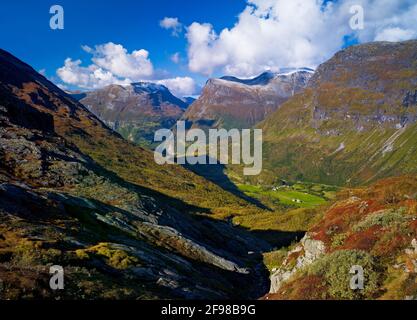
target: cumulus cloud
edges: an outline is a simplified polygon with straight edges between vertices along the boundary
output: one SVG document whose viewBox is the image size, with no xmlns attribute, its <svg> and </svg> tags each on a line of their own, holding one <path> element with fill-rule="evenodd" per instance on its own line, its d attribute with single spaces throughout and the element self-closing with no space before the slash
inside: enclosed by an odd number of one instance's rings
<svg viewBox="0 0 417 320">
<path fill-rule="evenodd" d="M 64 66 L 57 70 L 57 74 L 62 81 L 68 84 L 82 88 L 91 89 L 101 88 L 101 87 L 112 84 L 125 84 L 150 78 L 154 73 L 153 65 L 149 57 L 149 52 L 143 49 L 137 50 L 130 53 L 121 45 L 110 42 L 105 44 L 99 45 L 94 48 L 87 46 L 81 46 L 84 51 L 92 55 L 92 64 L 86 67 L 82 66 L 82 61 L 69 58 L 65 59 Z"/>
<path fill-rule="evenodd" d="M 164 19 L 160 21 L 160 27 L 167 30 L 171 30 L 171 34 L 174 36 L 179 36 L 183 29 L 183 25 L 180 22 L 178 18 L 169 17 L 165 17 Z"/>
<path fill-rule="evenodd" d="M 397 41 L 411 39 L 417 37 L 417 3 L 413 0 L 342 0 L 334 1 L 312 0 L 248 0 L 247 6 L 242 13 L 238 16 L 238 20 L 232 28 L 226 28 L 217 33 L 211 24 L 195 22 L 188 26 L 187 31 L 189 69 L 194 72 L 210 75 L 216 71 L 241 76 L 252 76 L 266 70 L 276 70 L 282 67 L 315 67 L 329 58 L 344 46 L 346 37 L 355 39 L 359 42 L 380 41 Z M 363 30 L 352 30 L 349 23 L 352 18 L 351 8 L 358 5 L 363 6 L 365 21 Z"/>
<path fill-rule="evenodd" d="M 103 87 L 112 84 L 127 84 L 133 82 L 128 79 L 120 79 L 116 77 L 109 71 L 103 69 L 95 65 L 91 65 L 88 67 L 81 67 L 82 61 L 80 60 L 72 60 L 70 57 L 65 60 L 64 66 L 57 70 L 57 74 L 60 78 L 63 81 L 67 84 L 73 85 L 81 88 L 88 89 L 95 89 Z"/>
<path fill-rule="evenodd" d="M 96 65 L 110 72 L 119 77 L 129 77 L 135 80 L 143 79 L 145 77 L 150 77 L 153 73 L 153 66 L 149 58 L 149 52 L 143 49 L 133 51 L 132 53 L 129 53 L 122 45 L 111 43 L 96 46 L 92 52 L 94 56 L 92 60 Z"/>
<path fill-rule="evenodd" d="M 197 90 L 197 86 L 193 78 L 187 77 L 175 77 L 177 78 L 166 79 L 157 81 L 157 83 L 164 85 L 169 88 L 169 89 L 174 95 L 179 97 L 190 96 L 195 94 Z"/>
<path fill-rule="evenodd" d="M 139 81 L 147 81 L 162 84 L 169 88 L 173 94 L 181 97 L 196 94 L 197 86 L 193 78 L 187 77 L 165 78 L 168 74 L 160 70 L 154 70 L 152 63 L 149 58 L 149 52 L 143 49 L 134 51 L 130 54 L 122 45 L 111 43 L 96 46 L 92 48 L 88 46 L 82 46 L 82 50 L 93 55 L 91 59 L 92 63 L 87 66 L 83 66 L 81 60 L 66 59 L 63 66 L 57 70 L 57 75 L 65 84 L 84 89 L 98 89 L 112 84 L 127 85 Z M 181 55 L 177 52 L 173 58 L 178 59 L 178 63 Z"/>
<path fill-rule="evenodd" d="M 394 42 L 408 40 L 416 37 L 416 31 L 412 30 L 407 30 L 396 27 L 394 28 L 388 28 L 383 30 L 376 35 L 375 40 L 378 41 L 387 41 Z"/>
</svg>

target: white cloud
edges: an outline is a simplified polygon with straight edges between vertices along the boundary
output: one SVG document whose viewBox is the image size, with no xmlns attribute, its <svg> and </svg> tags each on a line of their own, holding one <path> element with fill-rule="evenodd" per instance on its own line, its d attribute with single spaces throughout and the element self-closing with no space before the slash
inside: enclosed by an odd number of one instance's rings
<svg viewBox="0 0 417 320">
<path fill-rule="evenodd" d="M 413 30 L 405 30 L 398 27 L 394 27 L 396 28 L 388 28 L 383 30 L 376 35 L 375 40 L 378 41 L 387 41 L 394 42 L 408 40 L 416 37 L 416 32 Z"/>
<path fill-rule="evenodd" d="M 96 65 L 110 72 L 119 77 L 129 77 L 136 81 L 152 75 L 153 73 L 153 66 L 149 58 L 149 52 L 144 49 L 136 50 L 129 54 L 125 48 L 121 45 L 110 42 L 106 44 L 96 46 L 94 50 L 91 52 L 94 56 L 92 60 Z"/>
<path fill-rule="evenodd" d="M 178 64 L 180 62 L 181 58 L 180 54 L 181 53 L 177 52 L 170 56 L 171 61 L 175 63 L 176 64 Z"/>
<path fill-rule="evenodd" d="M 187 77 L 176 77 L 176 78 L 160 80 L 156 82 L 163 85 L 164 85 L 169 88 L 169 89 L 175 96 L 179 97 L 190 96 L 195 94 L 197 89 L 197 86 L 193 78 Z"/>
<path fill-rule="evenodd" d="M 106 44 L 95 46 L 94 49 L 88 46 L 81 46 L 84 51 L 91 54 L 93 63 L 86 67 L 82 66 L 81 60 L 74 60 L 68 57 L 65 61 L 64 66 L 57 70 L 57 74 L 61 80 L 67 84 L 87 89 L 94 89 L 103 87 L 112 84 L 125 84 L 150 78 L 154 73 L 153 65 L 149 58 L 149 52 L 143 49 L 134 51 L 130 53 L 121 45 L 110 42 Z"/>
<path fill-rule="evenodd" d="M 78 60 L 73 61 L 70 57 L 65 60 L 64 66 L 57 70 L 57 74 L 63 82 L 67 84 L 76 86 L 81 88 L 88 89 L 95 89 L 103 87 L 112 84 L 127 84 L 133 82 L 128 79 L 120 79 L 116 77 L 110 72 L 103 69 L 95 65 L 91 65 L 88 67 L 81 67 L 82 61 Z"/>
<path fill-rule="evenodd" d="M 82 46 L 83 50 L 92 55 L 92 63 L 87 66 L 82 66 L 82 61 L 69 58 L 66 59 L 63 66 L 57 70 L 57 75 L 65 84 L 84 89 L 98 89 L 113 84 L 127 85 L 134 82 L 141 81 L 147 81 L 162 84 L 169 88 L 174 95 L 181 97 L 196 94 L 197 86 L 193 79 L 189 77 L 181 77 L 162 79 L 168 76 L 163 71 L 159 70 L 154 71 L 153 65 L 149 59 L 149 53 L 145 50 L 136 50 L 129 54 L 123 46 L 111 43 L 96 46 L 93 48 L 86 46 Z M 179 52 L 173 55 L 179 62 L 180 57 Z"/>
<path fill-rule="evenodd" d="M 355 36 L 359 42 L 367 42 L 376 40 L 399 41 L 417 37 L 417 4 L 415 0 L 342 0 L 324 3 L 320 0 L 249 0 L 245 10 L 239 15 L 238 20 L 232 28 L 226 28 L 217 33 L 211 24 L 194 22 L 187 29 L 189 69 L 194 72 L 210 75 L 216 71 L 239 76 L 252 76 L 268 69 L 274 70 L 283 67 L 314 67 L 326 60 L 343 47 L 345 36 Z M 364 8 L 365 20 L 365 30 L 350 30 L 349 22 L 352 17 L 349 9 L 354 5 L 360 5 Z"/>
<path fill-rule="evenodd" d="M 90 47 L 86 45 L 82 45 L 81 47 L 85 52 L 90 53 L 92 54 L 94 51 L 95 50 Z"/>
<path fill-rule="evenodd" d="M 163 29 L 170 30 L 172 31 L 172 35 L 175 36 L 180 36 L 178 35 L 182 32 L 183 26 L 180 22 L 178 18 L 169 17 L 165 17 L 164 19 L 160 21 L 160 25 Z"/>
</svg>

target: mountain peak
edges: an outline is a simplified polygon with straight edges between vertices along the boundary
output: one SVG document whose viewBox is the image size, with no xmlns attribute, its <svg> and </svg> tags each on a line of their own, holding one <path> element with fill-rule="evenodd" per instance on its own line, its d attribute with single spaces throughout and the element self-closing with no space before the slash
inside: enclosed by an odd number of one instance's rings
<svg viewBox="0 0 417 320">
<path fill-rule="evenodd" d="M 240 79 L 236 77 L 229 76 L 225 76 L 221 78 L 208 80 L 201 96 L 187 110 L 183 118 L 188 121 L 192 122 L 194 126 L 202 127 L 206 128 L 208 123 L 210 127 L 235 128 L 246 128 L 251 127 L 264 120 L 267 115 L 279 108 L 281 104 L 291 97 L 305 88 L 311 76 L 311 71 L 307 72 L 303 70 L 285 74 L 283 74 L 267 71 L 254 78 L 246 79 Z"/>
<path fill-rule="evenodd" d="M 248 78 L 244 79 L 233 76 L 224 76 L 218 79 L 227 81 L 234 82 L 250 86 L 265 86 L 270 84 L 272 80 L 283 77 L 290 76 L 294 74 L 301 73 L 306 73 L 313 74 L 315 70 L 308 68 L 283 68 L 278 72 L 266 71 L 257 76 L 252 78 Z"/>
<path fill-rule="evenodd" d="M 168 88 L 165 86 L 164 85 L 151 82 L 147 82 L 143 81 L 141 82 L 136 82 L 131 84 L 135 91 L 136 92 L 138 93 L 143 92 L 151 93 L 162 92 L 170 92 Z"/>
</svg>

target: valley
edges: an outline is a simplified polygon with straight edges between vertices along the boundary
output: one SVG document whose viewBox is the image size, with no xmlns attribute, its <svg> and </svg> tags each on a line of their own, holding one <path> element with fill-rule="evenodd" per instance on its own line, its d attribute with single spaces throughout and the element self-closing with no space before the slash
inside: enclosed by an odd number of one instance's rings
<svg viewBox="0 0 417 320">
<path fill-rule="evenodd" d="M 265 73 L 258 77 L 247 80 L 229 76 L 208 81 L 201 97 L 190 106 L 172 95 L 166 87 L 143 83 L 110 86 L 75 98 L 62 90 L 27 64 L 5 51 L 0 51 L 0 277 L 5 288 L 0 294 L 1 299 L 288 299 L 402 299 L 416 294 L 417 222 L 416 103 L 413 93 L 417 85 L 417 40 L 398 43 L 374 43 L 350 47 L 338 53 L 314 72 L 303 70 L 288 74 Z M 264 168 L 259 176 L 242 176 L 242 165 L 157 165 L 152 151 L 151 132 L 161 128 L 170 129 L 179 119 L 188 121 L 189 128 L 259 128 L 265 133 L 263 154 Z M 61 292 L 48 291 L 48 266 L 63 264 L 67 273 L 68 290 Z M 366 267 L 367 289 L 361 292 L 348 290 L 350 266 L 360 264 Z M 245 113 L 238 108 L 244 104 Z"/>
</svg>

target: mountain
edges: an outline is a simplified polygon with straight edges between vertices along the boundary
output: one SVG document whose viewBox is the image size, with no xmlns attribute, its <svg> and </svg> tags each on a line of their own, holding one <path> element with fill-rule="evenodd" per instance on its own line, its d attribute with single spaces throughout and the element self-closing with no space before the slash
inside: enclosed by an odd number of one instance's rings
<svg viewBox="0 0 417 320">
<path fill-rule="evenodd" d="M 201 95 L 188 109 L 182 118 L 188 122 L 190 126 L 194 127 L 209 128 L 251 128 L 270 114 L 279 108 L 281 104 L 300 91 L 305 87 L 312 74 L 312 71 L 303 69 L 281 74 L 266 72 L 255 78 L 251 79 L 239 79 L 235 77 L 227 76 L 217 79 L 210 79 L 205 86 Z"/>
<path fill-rule="evenodd" d="M 372 182 L 385 177 L 417 173 L 417 40 L 398 43 L 379 42 L 353 46 L 341 51 L 319 67 L 310 81 L 308 87 L 285 103 L 259 126 L 264 131 L 264 170 L 261 180 L 265 182 L 279 178 L 317 182 L 336 185 L 356 185 Z"/>
<path fill-rule="evenodd" d="M 127 140 L 143 145 L 151 145 L 153 141 L 155 131 L 161 128 L 171 128 L 175 123 L 183 114 L 189 103 L 178 98 L 171 94 L 168 88 L 162 85 L 145 82 L 139 82 L 127 86 L 115 85 L 111 85 L 104 88 L 82 94 L 77 94 L 71 95 L 85 105 L 91 111 L 111 128 L 119 133 Z"/>
<path fill-rule="evenodd" d="M 192 97 L 184 97 L 182 100 L 189 106 L 196 101 L 196 98 Z"/>
<path fill-rule="evenodd" d="M 176 166 L 161 167 L 155 164 L 152 153 L 132 144 L 110 129 L 85 107 L 53 84 L 26 64 L 0 49 L 0 278 L 2 282 L 1 299 L 151 299 L 192 298 L 196 299 L 255 298 L 264 293 L 267 280 L 262 265 L 260 252 L 268 249 L 269 245 L 242 228 L 235 227 L 218 219 L 230 213 L 237 214 L 258 209 L 187 170 Z M 54 292 L 49 287 L 49 268 L 53 265 L 63 266 L 65 273 L 65 290 Z"/>
<path fill-rule="evenodd" d="M 414 175 L 383 180 L 370 186 L 346 190 L 340 193 L 337 201 L 327 208 L 319 221 L 310 228 L 302 240 L 290 248 L 284 256 L 274 262 L 276 266 L 271 277 L 271 293 L 264 298 L 269 300 L 278 299 L 300 300 L 351 299 L 414 300 L 417 294 L 417 179 Z M 350 288 L 353 278 L 363 271 L 363 288 L 354 290 Z"/>
</svg>

